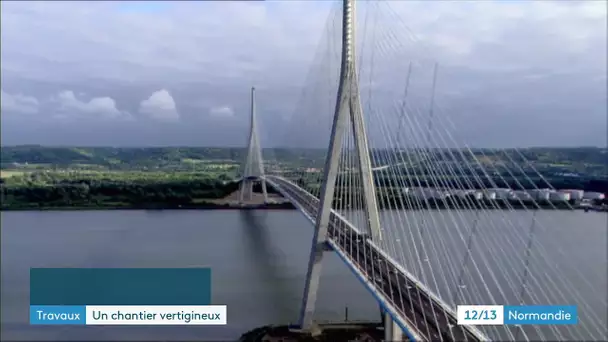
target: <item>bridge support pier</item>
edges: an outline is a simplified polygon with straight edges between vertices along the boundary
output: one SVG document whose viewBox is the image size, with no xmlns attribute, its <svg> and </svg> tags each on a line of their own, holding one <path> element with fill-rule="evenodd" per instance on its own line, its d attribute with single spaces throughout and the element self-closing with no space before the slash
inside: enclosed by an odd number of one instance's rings
<svg viewBox="0 0 608 342">
<path fill-rule="evenodd" d="M 389 313 L 385 311 L 384 316 L 384 341 L 388 342 L 403 341 L 403 333 L 400 327 L 393 320 Z"/>
<path fill-rule="evenodd" d="M 240 203 L 244 203 L 245 201 L 249 201 L 252 199 L 253 187 L 253 183 L 245 180 L 242 180 L 241 186 L 239 190 L 239 201 Z"/>
<path fill-rule="evenodd" d="M 253 199 L 253 188 L 255 184 L 253 180 L 243 179 L 239 191 L 239 203 L 245 203 Z M 262 193 L 264 198 L 264 203 L 268 203 L 268 197 L 266 183 L 264 179 L 260 177 L 259 181 L 261 185 L 262 189 Z"/>
</svg>

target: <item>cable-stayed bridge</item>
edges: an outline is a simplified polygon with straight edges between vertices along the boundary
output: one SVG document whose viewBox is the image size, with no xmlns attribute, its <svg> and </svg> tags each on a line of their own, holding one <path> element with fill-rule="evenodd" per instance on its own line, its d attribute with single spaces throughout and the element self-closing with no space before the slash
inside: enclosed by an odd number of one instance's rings
<svg viewBox="0 0 608 342">
<path fill-rule="evenodd" d="M 301 329 L 311 329 L 323 258 L 325 252 L 335 252 L 375 297 L 385 314 L 385 340 L 457 341 L 504 340 L 603 340 L 608 339 L 605 313 L 606 296 L 598 283 L 582 275 L 573 256 L 571 264 L 556 263 L 554 258 L 568 252 L 554 248 L 551 239 L 539 239 L 541 235 L 551 235 L 551 226 L 540 218 L 543 208 L 556 209 L 555 195 L 567 207 L 567 193 L 553 191 L 551 187 L 517 149 L 495 152 L 471 149 L 456 138 L 454 124 L 435 102 L 438 65 L 410 48 L 416 45 L 405 25 L 395 31 L 383 24 L 382 15 L 397 16 L 386 2 L 370 2 L 363 14 L 364 20 L 356 20 L 355 1 L 345 0 L 331 12 L 300 102 L 294 113 L 293 131 L 287 132 L 287 144 L 296 147 L 303 142 L 323 143 L 322 133 L 328 133 L 326 160 L 303 160 L 301 167 L 283 168 L 279 165 L 264 165 L 256 121 L 255 90 L 251 92 L 251 125 L 247 157 L 241 175 L 241 202 L 252 195 L 254 182 L 261 182 L 265 200 L 268 186 L 290 200 L 314 227 L 314 231 L 300 320 Z M 456 325 L 456 305 L 578 305 L 578 325 L 483 326 L 477 327 Z M 418 73 L 422 90 L 416 90 L 414 76 Z M 404 47 L 407 54 L 394 52 Z M 422 95 L 426 90 L 430 95 L 427 100 Z"/>
</svg>

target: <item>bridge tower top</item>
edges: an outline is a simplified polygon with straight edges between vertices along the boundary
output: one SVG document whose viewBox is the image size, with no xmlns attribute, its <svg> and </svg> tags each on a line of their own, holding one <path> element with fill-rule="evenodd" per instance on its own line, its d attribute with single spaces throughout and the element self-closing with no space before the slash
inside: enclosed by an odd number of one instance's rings
<svg viewBox="0 0 608 342">
<path fill-rule="evenodd" d="M 255 140 L 257 140 L 256 114 L 255 95 L 255 87 L 251 88 L 250 109 L 250 145 L 251 143 L 251 136 L 255 134 Z"/>
<path fill-rule="evenodd" d="M 342 42 L 342 63 L 347 66 L 354 66 L 355 56 L 355 44 L 354 40 L 355 36 L 355 5 L 354 1 L 349 0 L 345 0 L 343 3 L 343 21 L 342 25 L 343 29 Z"/>
<path fill-rule="evenodd" d="M 329 152 L 326 159 L 324 180 L 320 195 L 320 208 L 317 226 L 321 229 L 320 234 L 326 234 L 328 222 L 334 195 L 335 187 L 342 148 L 342 141 L 348 122 L 352 127 L 352 131 L 354 135 L 355 155 L 358 161 L 358 173 L 363 190 L 364 201 L 364 212 L 367 220 L 367 229 L 373 241 L 380 242 L 382 238 L 375 188 L 364 118 L 361 104 L 355 54 L 356 0 L 343 0 L 342 7 L 343 12 L 342 33 L 342 45 L 340 81 L 337 96 L 329 148 Z"/>
</svg>

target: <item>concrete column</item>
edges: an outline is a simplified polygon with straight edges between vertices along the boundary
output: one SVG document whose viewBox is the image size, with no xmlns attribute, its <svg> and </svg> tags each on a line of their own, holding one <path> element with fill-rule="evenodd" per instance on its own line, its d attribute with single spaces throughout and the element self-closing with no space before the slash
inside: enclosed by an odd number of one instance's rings
<svg viewBox="0 0 608 342">
<path fill-rule="evenodd" d="M 393 320 L 387 311 L 384 315 L 384 329 L 385 333 L 384 340 L 385 342 L 389 342 L 402 341 L 403 339 L 403 333 L 400 327 Z"/>
<path fill-rule="evenodd" d="M 384 340 L 385 342 L 392 341 L 393 329 L 393 324 L 392 319 L 389 314 L 386 311 L 383 316 L 384 317 L 383 321 L 384 325 Z"/>
</svg>

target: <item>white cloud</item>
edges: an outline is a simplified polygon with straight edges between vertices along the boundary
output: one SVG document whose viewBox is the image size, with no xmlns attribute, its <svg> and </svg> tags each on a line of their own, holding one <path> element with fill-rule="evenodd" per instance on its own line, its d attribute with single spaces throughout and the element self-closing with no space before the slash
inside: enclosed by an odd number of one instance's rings
<svg viewBox="0 0 608 342">
<path fill-rule="evenodd" d="M 70 118 L 77 117 L 111 119 L 131 119 L 132 117 L 128 112 L 119 110 L 114 99 L 109 97 L 97 97 L 93 98 L 88 101 L 83 101 L 77 98 L 74 92 L 70 90 L 64 90 L 55 97 L 53 98 L 53 102 L 57 103 L 59 107 L 55 116 L 58 118 Z"/>
<path fill-rule="evenodd" d="M 175 121 L 179 120 L 179 114 L 177 110 L 175 101 L 169 92 L 164 88 L 153 93 L 148 99 L 141 101 L 139 109 L 140 113 L 141 113 L 155 119 L 163 121 Z"/>
<path fill-rule="evenodd" d="M 2 113 L 9 113 L 13 112 L 25 114 L 36 114 L 39 110 L 39 101 L 34 97 L 24 95 L 20 94 L 9 94 L 2 90 L 0 91 L 1 97 L 0 101 Z"/>
<path fill-rule="evenodd" d="M 149 125 L 162 125 L 164 120 L 182 121 L 174 126 L 189 130 L 189 114 L 204 110 L 209 112 L 196 118 L 214 123 L 199 127 L 212 144 L 225 138 L 229 133 L 217 129 L 215 117 L 247 112 L 249 98 L 239 92 L 253 84 L 265 88 L 266 106 L 273 106 L 266 119 L 276 132 L 293 122 L 278 120 L 284 114 L 329 113 L 334 109 L 301 108 L 331 101 L 337 88 L 335 80 L 338 72 L 340 18 L 327 18 L 331 7 L 341 7 L 337 1 L 278 1 L 272 2 L 203 2 L 165 3 L 151 12 L 148 4 L 133 6 L 118 2 L 2 2 L 2 81 L 16 91 L 41 99 L 65 87 L 91 94 L 110 94 L 105 100 L 83 100 L 83 94 L 63 99 L 69 103 L 85 103 L 75 108 L 103 107 L 106 113 L 116 114 L 113 98 L 129 109 L 160 121 Z M 606 68 L 606 5 L 604 1 L 546 1 L 525 2 L 483 1 L 472 2 L 409 1 L 357 2 L 358 22 L 356 43 L 365 44 L 365 52 L 358 53 L 362 75 L 373 71 L 375 77 L 361 77 L 361 88 L 379 98 L 392 91 L 401 95 L 408 61 L 421 57 L 439 61 L 438 102 L 442 92 L 461 100 L 466 111 L 480 120 L 494 121 L 497 127 L 508 120 L 490 117 L 487 112 L 504 107 L 503 97 L 520 112 L 530 116 L 543 112 L 565 117 L 592 109 L 595 113 L 579 120 L 590 126 L 595 125 L 593 115 L 605 115 L 604 95 Z M 427 96 L 432 78 L 429 71 L 422 75 L 417 68 L 412 76 L 412 94 L 420 92 Z M 529 107 L 532 93 L 553 105 L 540 108 Z M 156 89 L 171 88 L 171 94 L 161 90 L 140 103 L 143 89 Z M 186 134 L 165 132 L 167 141 L 183 139 Z M 363 35 L 375 28 L 376 49 L 369 47 L 372 37 Z M 557 136 L 574 128 L 552 125 Z M 332 47 L 332 64 L 328 63 L 327 45 Z M 313 60 L 325 66 L 316 70 L 310 68 Z M 40 114 L 53 114 L 40 102 Z M 373 11 L 367 15 L 366 8 L 381 8 L 378 15 Z M 486 140 L 494 140 L 494 133 L 487 131 Z M 234 124 L 231 133 L 242 136 Z M 449 110 L 457 120 L 458 108 Z M 180 102 L 179 114 L 173 96 Z M 558 96 L 564 92 L 571 93 L 571 97 Z M 142 133 L 139 126 L 132 137 Z M 475 105 L 484 102 L 484 111 Z M 370 61 L 375 52 L 373 68 Z M 213 106 L 231 104 L 226 108 Z M 373 90 L 367 89 L 373 80 Z"/>
<path fill-rule="evenodd" d="M 400 37 L 405 23 L 427 48 L 431 49 L 430 54 L 444 65 L 461 65 L 488 70 L 497 69 L 520 69 L 541 67 L 548 68 L 587 68 L 605 70 L 606 51 L 606 3 L 602 1 L 561 1 L 497 2 L 488 1 L 468 2 L 433 2 L 406 1 L 385 3 L 396 10 L 404 20 L 397 26 L 395 20 L 386 21 Z M 587 51 L 599 46 L 599 53 Z"/>
<path fill-rule="evenodd" d="M 230 117 L 234 116 L 234 111 L 231 107 L 227 106 L 219 106 L 221 107 L 217 107 L 211 108 L 209 112 L 210 116 L 215 117 L 225 118 L 226 117 Z"/>
<path fill-rule="evenodd" d="M 327 13 L 326 6 L 304 2 L 276 3 L 233 3 L 194 2 L 177 6 L 171 4 L 160 12 L 123 12 L 121 3 L 96 3 L 91 6 L 41 3 L 3 5 L 2 35 L 3 43 L 3 67 L 30 78 L 58 81 L 75 77 L 126 81 L 141 84 L 150 81 L 200 80 L 219 77 L 224 80 L 260 73 L 270 65 L 289 67 L 300 61 L 305 68 L 312 55 L 308 52 L 315 49 Z M 55 68 L 46 68 L 41 65 L 47 63 L 70 69 L 70 73 L 64 73 Z M 25 60 L 15 55 L 22 45 L 28 47 Z M 24 25 L 23 20 L 34 20 L 39 26 Z M 58 44 L 40 44 L 50 40 Z M 293 33 L 298 34 L 298 40 L 293 39 Z M 5 46 L 17 48 L 5 51 Z M 200 16 L 193 13 L 203 13 L 203 21 Z M 304 19 L 301 12 L 308 12 Z"/>
<path fill-rule="evenodd" d="M 280 77 L 282 82 L 295 73 L 299 75 L 306 72 L 322 34 L 329 9 L 334 2 L 285 2 L 190 3 L 168 4 L 158 11 L 124 11 L 122 3 L 37 3 L 3 3 L 3 68 L 37 79 L 64 80 L 71 77 L 105 79 L 142 83 L 152 81 L 172 82 L 211 79 L 224 82 L 234 79 L 242 80 L 254 75 L 262 75 L 270 81 Z M 442 64 L 479 62 L 479 44 L 498 43 L 497 51 L 508 50 L 528 57 L 541 56 L 558 65 L 571 54 L 582 54 L 584 49 L 605 36 L 606 9 L 603 1 L 578 2 L 575 6 L 566 1 L 506 2 L 458 2 L 395 1 L 374 5 L 381 9 L 373 24 L 404 37 L 403 21 L 427 45 L 433 48 L 432 56 L 442 58 Z M 364 26 L 366 5 L 362 3 L 359 7 L 359 25 Z M 538 32 L 526 37 L 510 37 L 509 32 Z M 482 62 L 500 66 L 505 61 L 487 59 L 485 55 Z M 40 44 L 41 41 L 56 41 L 62 44 Z M 391 14 L 389 5 L 401 19 Z M 61 68 L 47 67 L 44 62 Z M 38 22 L 34 28 L 27 22 Z M 519 58 L 511 62 L 522 63 Z"/>
<path fill-rule="evenodd" d="M 164 4 L 159 11 L 125 11 L 121 3 L 99 3 L 83 5 L 76 3 L 3 3 L 2 37 L 3 41 L 3 69 L 34 79 L 61 81 L 74 78 L 89 78 L 141 84 L 162 84 L 174 86 L 184 82 L 205 80 L 211 83 L 238 83 L 253 77 L 264 77 L 264 83 L 281 84 L 305 76 L 318 44 L 324 30 L 328 12 L 334 2 L 297 2 L 210 3 Z M 460 2 L 392 1 L 370 6 L 380 8 L 380 15 L 370 12 L 368 30 L 373 26 L 404 40 L 408 39 L 403 23 L 430 49 L 429 55 L 440 60 L 442 65 L 463 65 L 490 68 L 514 65 L 548 65 L 555 68 L 573 64 L 588 65 L 587 59 L 593 59 L 592 67 L 605 62 L 601 55 L 586 53 L 585 49 L 605 40 L 606 12 L 605 3 L 601 1 L 570 4 L 566 1 L 506 2 Z M 368 5 L 362 3 L 359 7 L 359 35 L 363 34 Z M 407 50 L 421 48 L 410 42 L 405 42 Z M 58 44 L 40 44 L 41 41 L 56 41 Z M 396 44 L 387 40 L 382 48 Z M 333 45 L 338 45 L 340 39 L 333 39 Z M 204 20 L 193 13 L 203 13 Z M 34 28 L 27 22 L 38 22 Z"/>
</svg>

